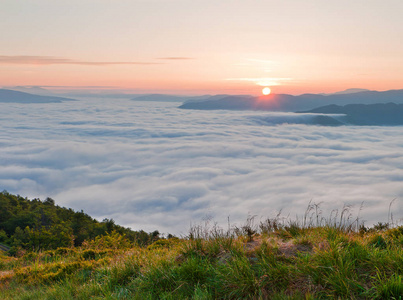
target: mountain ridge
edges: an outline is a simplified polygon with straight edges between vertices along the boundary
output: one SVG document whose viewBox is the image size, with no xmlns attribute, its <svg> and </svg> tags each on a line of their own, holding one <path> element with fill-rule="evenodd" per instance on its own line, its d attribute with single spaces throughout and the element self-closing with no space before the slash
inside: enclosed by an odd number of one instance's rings
<svg viewBox="0 0 403 300">
<path fill-rule="evenodd" d="M 392 90 L 380 92 L 376 91 L 365 91 L 348 94 L 334 94 L 330 95 L 310 94 L 305 94 L 296 96 L 285 94 L 272 94 L 265 96 L 256 97 L 250 96 L 233 96 L 229 95 L 218 99 L 213 99 L 209 98 L 199 101 L 186 101 L 178 108 L 187 109 L 212 110 L 216 109 L 239 110 L 252 110 L 275 111 L 292 112 L 313 109 L 322 106 L 332 104 L 342 105 L 355 104 L 366 104 L 387 103 L 391 102 L 398 103 L 403 103 L 403 89 L 399 90 Z"/>
<path fill-rule="evenodd" d="M 68 98 L 53 96 L 48 96 L 32 94 L 29 93 L 12 90 L 6 89 L 0 89 L 0 102 L 3 103 L 56 103 L 60 103 L 66 101 L 76 101 L 76 100 Z"/>
<path fill-rule="evenodd" d="M 311 110 L 298 112 L 296 113 L 312 113 L 329 115 L 327 114 L 345 114 L 347 122 L 354 125 L 377 125 L 384 126 L 403 125 L 403 104 L 397 104 L 392 102 L 390 103 L 381 103 L 365 105 L 366 104 L 351 104 L 343 106 L 333 104 L 320 107 Z"/>
</svg>

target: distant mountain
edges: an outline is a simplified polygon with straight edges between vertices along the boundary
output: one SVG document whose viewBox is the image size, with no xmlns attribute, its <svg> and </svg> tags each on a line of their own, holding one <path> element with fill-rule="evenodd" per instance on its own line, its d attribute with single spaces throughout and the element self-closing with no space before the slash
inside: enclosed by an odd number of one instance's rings
<svg viewBox="0 0 403 300">
<path fill-rule="evenodd" d="M 367 89 L 353 88 L 349 88 L 351 89 L 346 89 L 346 90 L 333 93 L 321 93 L 321 95 L 329 96 L 330 95 L 337 95 L 348 94 L 352 94 L 360 92 L 371 91 Z"/>
<path fill-rule="evenodd" d="M 136 101 L 167 102 L 184 102 L 186 99 L 186 102 L 195 102 L 202 101 L 208 99 L 215 99 L 217 96 L 222 97 L 227 95 L 219 95 L 213 96 L 209 95 L 193 96 L 181 96 L 177 95 L 157 94 L 148 94 L 146 95 L 139 95 L 131 99 L 131 100 Z"/>
<path fill-rule="evenodd" d="M 60 97 L 48 96 L 36 95 L 28 93 L 17 91 L 5 89 L 0 89 L 0 102 L 7 103 L 59 103 L 65 101 L 76 101 L 73 99 L 66 98 Z"/>
<path fill-rule="evenodd" d="M 244 110 L 253 109 L 255 97 L 251 96 L 238 96 L 222 95 L 217 96 L 213 96 L 206 99 L 198 100 L 199 101 L 191 100 L 186 102 L 178 108 L 191 109 L 198 109 L 213 110 L 217 109 L 238 110 Z"/>
<path fill-rule="evenodd" d="M 284 94 L 272 94 L 265 96 L 256 97 L 250 96 L 235 96 L 225 95 L 221 97 L 214 96 L 200 101 L 187 101 L 178 108 L 189 109 L 193 109 L 212 110 L 216 109 L 239 110 L 253 110 L 276 111 L 290 112 L 313 109 L 317 107 L 332 104 L 340 105 L 357 104 L 364 104 L 387 103 L 391 102 L 398 103 L 403 103 L 403 90 L 391 90 L 386 92 L 367 91 L 345 94 L 319 95 L 321 94 L 304 94 L 299 96 L 295 96 Z"/>
<path fill-rule="evenodd" d="M 210 101 L 212 100 L 216 100 L 221 99 L 232 95 L 223 94 L 219 94 L 217 95 L 209 95 L 193 96 L 184 98 L 187 100 L 184 102 L 188 103 L 193 102 L 200 102 L 208 100 Z"/>
<path fill-rule="evenodd" d="M 37 95 L 46 96 L 54 96 L 54 94 L 48 90 L 38 86 L 17 86 L 13 87 L 10 87 L 6 89 L 17 91 L 33 94 Z"/>
<path fill-rule="evenodd" d="M 161 94 L 149 94 L 145 95 L 141 95 L 133 98 L 130 100 L 139 101 L 148 101 L 167 102 L 182 102 L 185 100 L 184 96 L 180 96 Z"/>
<path fill-rule="evenodd" d="M 298 112 L 299 113 L 307 113 L 330 114 L 345 114 L 347 123 L 355 125 L 403 125 L 403 104 L 387 103 L 380 103 L 376 104 L 367 105 L 361 104 L 352 104 L 343 106 L 335 105 L 329 105 L 313 109 L 308 111 Z"/>
</svg>

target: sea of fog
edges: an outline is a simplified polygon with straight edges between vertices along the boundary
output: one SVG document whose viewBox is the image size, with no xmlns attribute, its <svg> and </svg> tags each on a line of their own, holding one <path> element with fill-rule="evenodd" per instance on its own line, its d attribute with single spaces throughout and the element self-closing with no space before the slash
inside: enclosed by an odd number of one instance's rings
<svg viewBox="0 0 403 300">
<path fill-rule="evenodd" d="M 229 216 L 230 223 L 243 223 L 249 214 L 257 220 L 276 216 L 281 209 L 283 215 L 292 218 L 297 214 L 302 216 L 310 201 L 321 204 L 324 214 L 351 204 L 354 216 L 358 214 L 368 224 L 387 221 L 389 205 L 393 199 L 392 211 L 395 221 L 403 217 L 403 127 L 372 127 L 344 126 L 334 127 L 310 125 L 311 115 L 247 111 L 213 111 L 181 110 L 176 107 L 181 103 L 139 102 L 122 99 L 85 99 L 80 101 L 48 104 L 1 104 L 0 127 L 0 189 L 29 198 L 53 198 L 58 205 L 84 211 L 97 219 L 113 218 L 118 224 L 148 231 L 158 230 L 163 233 L 186 234 L 190 226 L 211 219 L 225 225 Z M 363 208 L 359 213 L 359 207 L 363 201 Z"/>
</svg>

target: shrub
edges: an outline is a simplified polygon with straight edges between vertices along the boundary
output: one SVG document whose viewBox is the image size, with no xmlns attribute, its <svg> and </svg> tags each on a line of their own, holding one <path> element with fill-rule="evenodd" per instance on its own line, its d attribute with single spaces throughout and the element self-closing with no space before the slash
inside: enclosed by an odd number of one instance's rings
<svg viewBox="0 0 403 300">
<path fill-rule="evenodd" d="M 368 245 L 381 249 L 386 249 L 388 245 L 387 241 L 386 241 L 382 235 L 378 234 L 375 235 L 370 238 Z"/>
<path fill-rule="evenodd" d="M 146 248 L 149 250 L 151 250 L 165 248 L 169 249 L 179 244 L 180 240 L 179 238 L 175 237 L 168 239 L 160 239 L 154 242 Z"/>
<path fill-rule="evenodd" d="M 72 253 L 76 253 L 76 250 L 73 248 L 60 247 L 58 248 L 54 251 L 55 254 L 62 255 L 67 255 Z"/>
<path fill-rule="evenodd" d="M 62 279 L 74 273 L 75 271 L 84 269 L 87 270 L 92 270 L 96 266 L 94 263 L 83 261 L 76 261 L 68 263 L 60 262 L 56 263 L 42 264 L 35 263 L 33 266 L 25 267 L 16 270 L 15 274 L 19 281 L 31 284 L 48 283 L 57 280 Z"/>
<path fill-rule="evenodd" d="M 81 257 L 85 260 L 94 260 L 98 259 L 108 253 L 106 252 L 108 251 L 103 251 L 90 249 L 86 249 L 88 250 L 84 250 L 81 254 Z"/>
<path fill-rule="evenodd" d="M 132 247 L 133 245 L 126 237 L 123 233 L 123 235 L 115 231 L 111 232 L 113 233 L 108 233 L 105 235 L 101 236 L 97 236 L 95 239 L 83 242 L 83 247 L 89 249 L 124 249 Z"/>
</svg>

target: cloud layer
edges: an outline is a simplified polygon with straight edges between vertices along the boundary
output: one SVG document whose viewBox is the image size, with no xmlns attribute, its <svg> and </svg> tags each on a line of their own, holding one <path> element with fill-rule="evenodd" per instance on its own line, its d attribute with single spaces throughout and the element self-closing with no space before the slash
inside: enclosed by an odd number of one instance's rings
<svg viewBox="0 0 403 300">
<path fill-rule="evenodd" d="M 28 55 L 12 56 L 0 55 L 0 64 L 23 65 L 75 65 L 96 66 L 119 65 L 152 65 L 165 64 L 160 62 L 140 61 L 84 61 L 76 60 L 68 58 L 64 58 L 51 56 L 36 56 Z M 155 58 L 161 60 L 190 60 L 195 58 L 188 57 L 176 56 L 168 57 Z"/>
<path fill-rule="evenodd" d="M 369 222 L 387 221 L 389 203 L 396 198 L 392 209 L 395 219 L 401 218 L 403 212 L 399 205 L 403 197 L 403 154 L 402 127 L 326 127 L 305 125 L 301 116 L 292 114 L 230 111 L 197 111 L 176 109 L 176 104 L 135 102 L 127 100 L 85 100 L 73 103 L 27 105 L 19 104 L 7 104 L 2 107 L 0 142 L 0 188 L 29 197 L 53 197 L 59 205 L 85 211 L 96 218 L 113 218 L 119 224 L 149 231 L 156 229 L 166 233 L 185 234 L 190 224 L 199 222 L 206 217 L 212 217 L 219 222 L 225 223 L 229 215 L 231 222 L 243 222 L 249 214 L 264 218 L 276 215 L 281 209 L 284 215 L 302 214 L 310 201 L 322 204 L 324 211 L 342 207 L 344 203 L 358 207 L 364 201 L 361 217 Z"/>
</svg>

